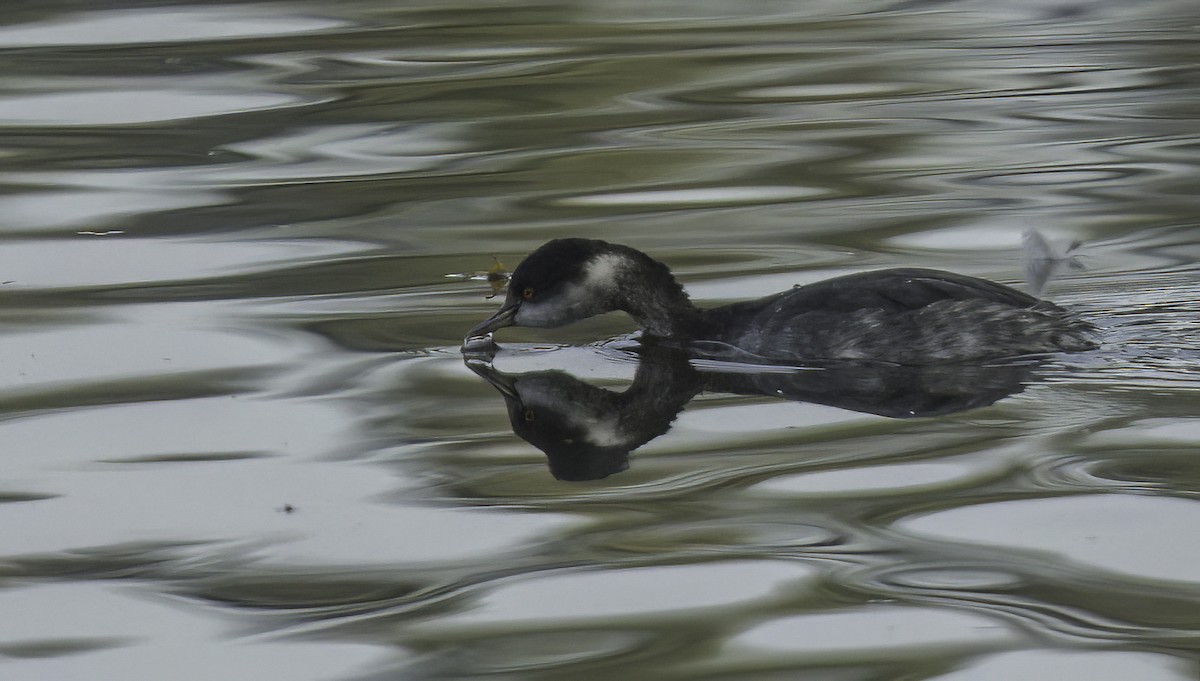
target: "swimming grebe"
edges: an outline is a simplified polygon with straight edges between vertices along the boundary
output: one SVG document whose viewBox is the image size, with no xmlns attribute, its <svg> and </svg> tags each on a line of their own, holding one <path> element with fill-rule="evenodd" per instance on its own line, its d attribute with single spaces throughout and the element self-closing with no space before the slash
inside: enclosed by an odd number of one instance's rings
<svg viewBox="0 0 1200 681">
<path fill-rule="evenodd" d="M 592 239 L 568 238 L 551 240 L 530 254 L 513 272 L 504 304 L 497 313 L 468 331 L 467 339 L 483 336 L 506 326 L 555 327 L 614 310 L 626 311 L 648 335 L 686 344 L 712 340 L 766 360 L 870 360 L 914 366 L 1094 349 L 1093 326 L 1057 306 L 998 283 L 954 273 L 924 269 L 892 269 L 841 276 L 758 299 L 705 310 L 695 307 L 666 265 L 633 248 Z"/>
</svg>

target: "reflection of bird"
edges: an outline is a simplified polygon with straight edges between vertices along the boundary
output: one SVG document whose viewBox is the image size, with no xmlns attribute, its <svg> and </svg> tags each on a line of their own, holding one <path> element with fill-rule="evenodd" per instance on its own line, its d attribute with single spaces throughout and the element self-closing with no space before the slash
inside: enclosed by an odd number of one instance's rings
<svg viewBox="0 0 1200 681">
<path fill-rule="evenodd" d="M 1092 349 L 1092 326 L 1055 305 L 994 282 L 948 272 L 920 269 L 894 269 L 842 276 L 765 297 L 711 309 L 696 308 L 665 265 L 630 247 L 590 239 L 555 239 L 533 252 L 513 272 L 506 300 L 498 312 L 469 331 L 468 340 L 507 326 L 555 327 L 616 309 L 629 313 L 647 334 L 681 342 L 714 341 L 758 357 L 781 360 L 855 359 L 919 365 Z"/>
<path fill-rule="evenodd" d="M 766 396 L 821 404 L 896 418 L 936 416 L 982 407 L 1023 389 L 1039 364 L 1035 361 L 914 367 L 843 362 L 789 369 L 730 364 L 728 372 L 715 365 L 702 370 L 692 364 L 683 350 L 644 343 L 637 352 L 639 363 L 633 382 L 623 393 L 593 386 L 561 371 L 539 371 L 523 374 L 507 374 L 492 367 L 487 356 L 468 355 L 467 365 L 503 394 L 514 433 L 546 453 L 552 474 L 561 480 L 588 480 L 602 478 L 627 468 L 629 452 L 667 432 L 677 415 L 693 397 L 704 391 Z"/>
</svg>

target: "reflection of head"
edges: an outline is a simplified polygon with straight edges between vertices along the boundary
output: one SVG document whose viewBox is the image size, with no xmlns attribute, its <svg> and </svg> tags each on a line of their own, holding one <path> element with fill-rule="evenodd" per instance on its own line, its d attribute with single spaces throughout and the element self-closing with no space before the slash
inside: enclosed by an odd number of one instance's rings
<svg viewBox="0 0 1200 681">
<path fill-rule="evenodd" d="M 621 417 L 619 394 L 581 382 L 565 373 L 546 371 L 515 377 L 511 384 L 513 396 L 505 395 L 512 428 L 516 434 L 547 454 L 551 471 L 556 479 L 573 481 L 599 479 L 628 468 L 628 453 L 644 441 L 639 441 L 638 434 L 626 431 Z"/>
<path fill-rule="evenodd" d="M 680 353 L 669 359 L 660 352 L 643 356 L 632 384 L 622 393 L 591 385 L 561 371 L 541 371 L 517 375 L 505 374 L 482 362 L 468 362 L 469 366 L 504 395 L 513 432 L 547 454 L 552 475 L 561 480 L 589 480 L 602 478 L 628 468 L 628 452 L 667 431 L 679 411 L 696 394 L 696 373 Z"/>
</svg>

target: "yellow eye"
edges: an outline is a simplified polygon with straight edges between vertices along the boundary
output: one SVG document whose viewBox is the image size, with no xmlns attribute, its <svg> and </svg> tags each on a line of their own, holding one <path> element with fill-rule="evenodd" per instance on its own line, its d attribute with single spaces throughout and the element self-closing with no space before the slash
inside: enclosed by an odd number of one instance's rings
<svg viewBox="0 0 1200 681">
<path fill-rule="evenodd" d="M 525 422 L 530 422 L 534 421 L 535 417 L 535 411 L 531 408 L 525 408 L 523 415 Z"/>
<path fill-rule="evenodd" d="M 532 287 L 527 287 L 523 290 L 522 295 L 524 299 L 529 300 L 533 299 L 535 292 Z"/>
</svg>

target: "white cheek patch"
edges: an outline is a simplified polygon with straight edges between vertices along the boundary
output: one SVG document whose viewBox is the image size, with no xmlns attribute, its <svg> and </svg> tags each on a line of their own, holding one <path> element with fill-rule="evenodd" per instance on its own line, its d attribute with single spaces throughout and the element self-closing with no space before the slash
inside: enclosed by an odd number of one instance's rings
<svg viewBox="0 0 1200 681">
<path fill-rule="evenodd" d="M 589 261 L 586 266 L 583 289 L 597 288 L 609 288 L 615 285 L 619 274 L 625 267 L 625 258 L 621 255 L 609 253 L 600 255 Z"/>
<path fill-rule="evenodd" d="M 520 304 L 515 319 L 517 325 L 535 327 L 547 327 L 560 326 L 578 320 L 581 316 L 572 313 L 573 310 L 586 309 L 590 301 L 586 289 L 581 286 L 568 286 L 549 299 L 525 301 Z"/>
<path fill-rule="evenodd" d="M 539 327 L 554 325 L 557 312 L 551 305 L 526 301 L 520 305 L 515 316 L 515 321 L 518 326 Z"/>
</svg>

